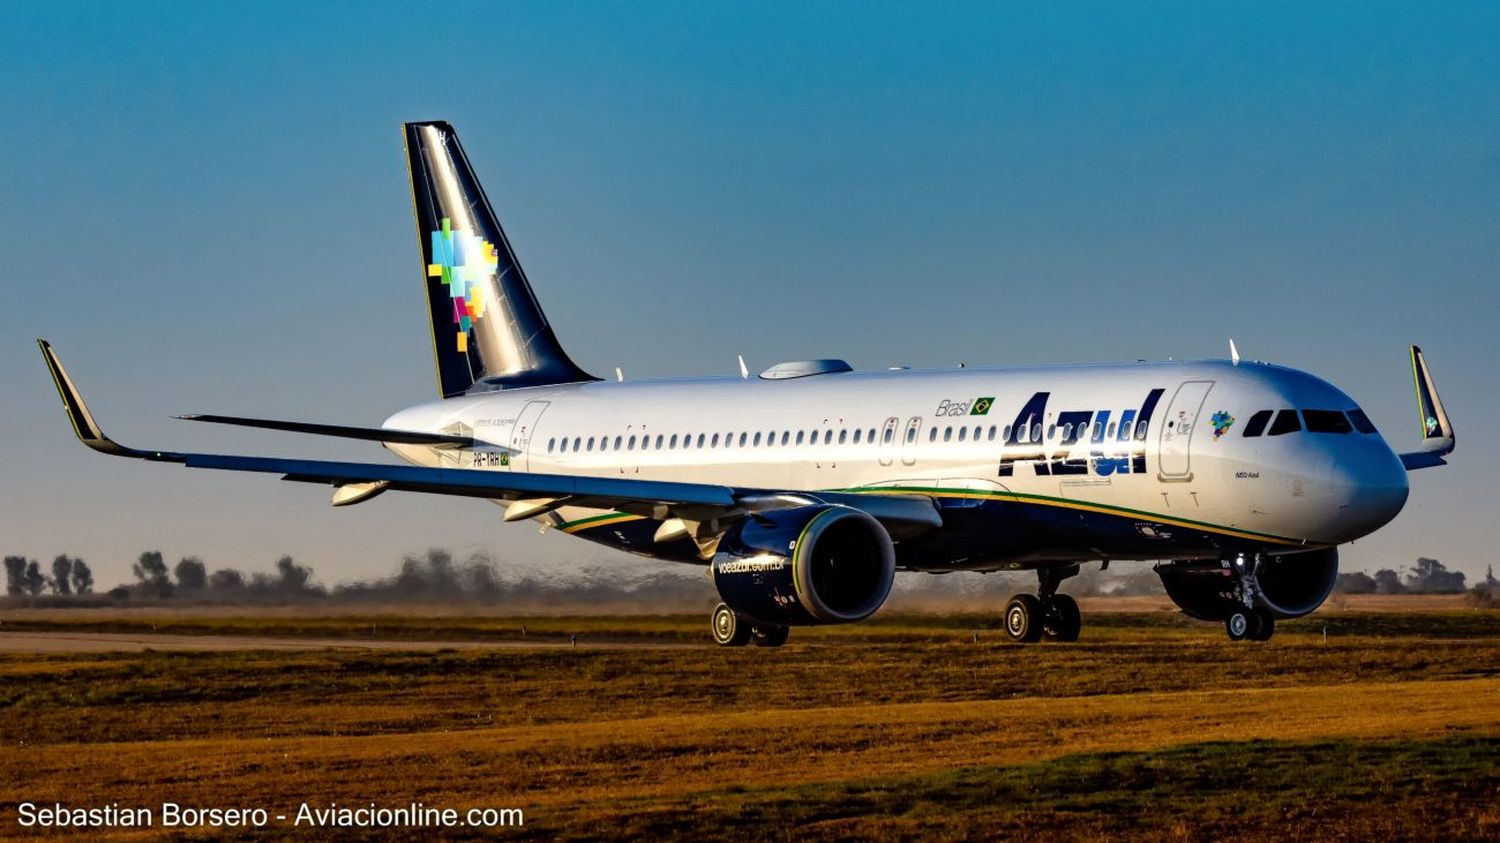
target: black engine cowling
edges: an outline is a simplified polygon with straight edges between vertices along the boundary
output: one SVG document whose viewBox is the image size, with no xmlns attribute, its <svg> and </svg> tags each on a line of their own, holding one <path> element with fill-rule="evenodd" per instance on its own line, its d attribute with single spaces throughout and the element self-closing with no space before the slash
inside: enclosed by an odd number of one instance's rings
<svg viewBox="0 0 1500 843">
<path fill-rule="evenodd" d="M 1336 547 L 1307 552 L 1264 557 L 1257 575 L 1261 591 L 1257 603 L 1280 618 L 1301 617 L 1317 609 L 1332 592 L 1338 573 L 1338 556 Z M 1234 579 L 1229 568 L 1218 560 L 1181 560 L 1155 567 L 1169 596 L 1184 613 L 1199 620 L 1222 621 L 1240 604 L 1234 598 Z"/>
<path fill-rule="evenodd" d="M 738 614 L 764 623 L 788 626 L 844 623 L 862 620 L 875 612 L 886 600 L 894 580 L 895 556 L 892 540 L 880 522 L 865 512 L 845 506 L 817 505 L 757 514 L 741 522 L 722 539 L 712 563 L 713 581 L 723 601 Z"/>
</svg>

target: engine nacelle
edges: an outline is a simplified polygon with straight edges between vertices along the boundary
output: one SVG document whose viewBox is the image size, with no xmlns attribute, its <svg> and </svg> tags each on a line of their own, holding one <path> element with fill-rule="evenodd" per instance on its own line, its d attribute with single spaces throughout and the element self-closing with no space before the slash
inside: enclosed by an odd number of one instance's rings
<svg viewBox="0 0 1500 843">
<path fill-rule="evenodd" d="M 846 623 L 862 620 L 875 612 L 886 600 L 894 580 L 895 554 L 892 540 L 880 522 L 861 510 L 839 505 L 815 505 L 758 514 L 743 520 L 722 539 L 712 563 L 712 578 L 723 601 L 738 614 L 763 623 L 786 626 Z"/>
<path fill-rule="evenodd" d="M 1315 551 L 1266 557 L 1262 561 L 1257 576 L 1260 587 L 1257 603 L 1280 618 L 1296 618 L 1310 613 L 1322 605 L 1333 589 L 1338 575 L 1338 550 L 1331 547 Z M 1218 560 L 1181 560 L 1155 567 L 1169 596 L 1186 615 L 1205 621 L 1222 621 L 1240 604 L 1235 598 L 1235 581 L 1230 570 Z"/>
</svg>

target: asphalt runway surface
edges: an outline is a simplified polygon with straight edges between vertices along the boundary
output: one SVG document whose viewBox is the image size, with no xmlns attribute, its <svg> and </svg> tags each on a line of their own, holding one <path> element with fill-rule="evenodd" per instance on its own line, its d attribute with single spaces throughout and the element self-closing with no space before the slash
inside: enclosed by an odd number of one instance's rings
<svg viewBox="0 0 1500 843">
<path fill-rule="evenodd" d="M 331 649 L 354 650 L 410 651 L 512 649 L 656 649 L 696 646 L 685 642 L 619 642 L 579 640 L 576 645 L 566 639 L 546 638 L 533 641 L 416 640 L 205 635 L 20 631 L 0 631 L 0 653 L 23 654 L 84 653 L 161 651 L 210 652 L 264 650 L 297 651 Z"/>
</svg>

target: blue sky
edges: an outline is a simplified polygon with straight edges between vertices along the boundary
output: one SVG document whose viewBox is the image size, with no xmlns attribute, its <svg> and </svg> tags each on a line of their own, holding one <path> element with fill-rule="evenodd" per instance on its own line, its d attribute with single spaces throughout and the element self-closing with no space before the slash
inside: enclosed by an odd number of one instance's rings
<svg viewBox="0 0 1500 843">
<path fill-rule="evenodd" d="M 5 4 L 0 39 L 0 383 L 0 551 L 40 556 L 83 554 L 106 581 L 126 578 L 132 557 L 147 548 L 255 569 L 290 551 L 331 581 L 389 572 L 400 553 L 441 545 L 549 567 L 625 557 L 500 521 L 491 505 L 397 495 L 347 510 L 329 510 L 324 489 L 102 459 L 74 445 L 31 340 L 52 339 L 110 432 L 130 444 L 357 458 L 379 457 L 366 447 L 195 426 L 167 416 L 208 411 L 370 424 L 435 394 L 398 125 L 405 119 L 447 118 L 457 127 L 562 340 L 585 369 L 642 375 L 732 372 L 739 352 L 755 367 L 808 356 L 842 356 L 863 367 L 1222 356 L 1231 335 L 1246 355 L 1310 369 L 1355 395 L 1398 448 L 1417 437 L 1404 344 L 1424 344 L 1462 441 L 1453 466 L 1414 475 L 1412 499 L 1399 521 L 1345 551 L 1348 567 L 1399 565 L 1429 554 L 1478 575 L 1497 557 L 1487 530 L 1499 512 L 1488 485 L 1500 467 L 1486 427 L 1500 409 L 1494 383 L 1500 242 L 1500 5 L 1474 4 L 777 4 Z"/>
</svg>

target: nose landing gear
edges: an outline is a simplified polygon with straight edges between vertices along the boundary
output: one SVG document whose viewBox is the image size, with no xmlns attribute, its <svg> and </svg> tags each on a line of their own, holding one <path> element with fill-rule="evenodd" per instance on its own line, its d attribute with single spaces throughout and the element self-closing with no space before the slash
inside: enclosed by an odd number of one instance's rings
<svg viewBox="0 0 1500 843">
<path fill-rule="evenodd" d="M 1057 587 L 1062 581 L 1079 573 L 1079 566 L 1073 565 L 1068 567 L 1038 568 L 1039 595 L 1019 594 L 1010 599 L 1003 614 L 1006 634 L 1016 643 L 1035 643 L 1044 637 L 1059 642 L 1077 642 L 1081 629 L 1081 616 L 1076 600 L 1069 595 L 1057 593 Z"/>
<path fill-rule="evenodd" d="M 1248 560 L 1243 553 L 1225 563 L 1235 580 L 1235 596 L 1238 603 L 1225 619 L 1226 632 L 1232 641 L 1248 640 L 1267 641 L 1273 636 L 1275 628 L 1275 616 L 1267 609 L 1256 605 L 1260 587 L 1257 576 L 1261 561 L 1259 554 Z"/>
</svg>

